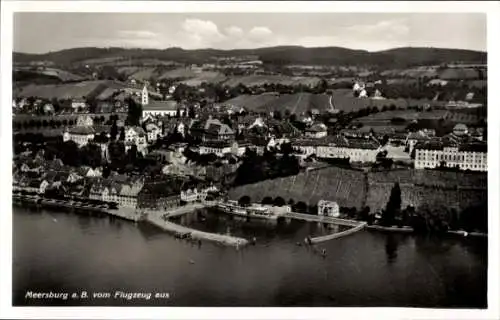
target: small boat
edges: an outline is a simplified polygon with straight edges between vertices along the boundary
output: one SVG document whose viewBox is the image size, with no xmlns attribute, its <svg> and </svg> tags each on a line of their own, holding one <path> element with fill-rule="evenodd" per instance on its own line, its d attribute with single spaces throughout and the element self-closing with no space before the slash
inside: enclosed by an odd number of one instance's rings
<svg viewBox="0 0 500 320">
<path fill-rule="evenodd" d="M 195 263 L 194 260 L 190 259 L 192 260 L 189 260 L 190 265 L 191 264 L 194 264 Z"/>
</svg>

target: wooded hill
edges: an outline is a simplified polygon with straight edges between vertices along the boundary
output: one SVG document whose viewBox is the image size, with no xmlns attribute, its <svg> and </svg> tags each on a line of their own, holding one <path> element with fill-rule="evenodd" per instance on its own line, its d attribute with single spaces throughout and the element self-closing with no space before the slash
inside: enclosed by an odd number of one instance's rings
<svg viewBox="0 0 500 320">
<path fill-rule="evenodd" d="M 213 62 L 216 58 L 233 57 L 258 56 L 264 63 L 280 65 L 287 64 L 343 65 L 362 66 L 377 66 L 382 68 L 409 67 L 419 65 L 436 65 L 445 63 L 462 62 L 486 64 L 487 58 L 487 52 L 454 49 L 406 47 L 374 52 L 336 47 L 325 47 L 309 48 L 297 46 L 280 46 L 257 49 L 227 50 L 208 49 L 186 50 L 180 48 L 154 49 L 99 48 L 91 47 L 75 48 L 41 54 L 13 53 L 13 59 L 15 63 L 25 63 L 37 61 L 45 61 L 52 62 L 57 65 L 63 65 L 81 63 L 91 59 L 110 59 L 114 58 L 121 59 L 156 59 L 164 61 L 174 61 L 182 63 L 198 63 Z"/>
</svg>

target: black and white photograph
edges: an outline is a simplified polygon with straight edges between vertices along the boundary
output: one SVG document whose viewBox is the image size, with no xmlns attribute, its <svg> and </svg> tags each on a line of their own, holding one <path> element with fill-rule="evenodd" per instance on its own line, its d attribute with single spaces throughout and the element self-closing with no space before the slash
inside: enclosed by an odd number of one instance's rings
<svg viewBox="0 0 500 320">
<path fill-rule="evenodd" d="M 303 13 L 294 3 L 253 3 L 259 10 L 227 5 L 223 2 L 204 2 L 201 7 L 177 2 L 108 2 L 103 10 L 86 1 L 39 2 L 31 7 L 21 2 L 5 1 L 11 15 L 3 14 L 2 48 L 2 151 L 6 152 L 3 177 L 2 243 L 11 255 L 2 261 L 2 304 L 15 311 L 28 307 L 48 307 L 75 316 L 71 306 L 99 311 L 99 307 L 179 307 L 196 309 L 210 307 L 285 308 L 281 317 L 291 318 L 296 307 L 306 308 L 303 317 L 321 317 L 306 310 L 393 308 L 443 310 L 439 317 L 454 319 L 495 319 L 498 315 L 497 276 L 498 234 L 498 98 L 488 98 L 488 81 L 498 80 L 498 63 L 492 66 L 491 42 L 495 37 L 490 27 L 495 4 L 481 3 L 469 10 L 441 10 L 460 3 L 447 2 L 434 12 L 426 12 L 426 3 L 412 11 L 381 3 L 382 10 L 336 10 L 334 5 L 314 3 L 315 12 L 302 1 Z M 121 315 L 138 319 L 132 308 Z M 470 309 L 479 314 L 459 314 Z M 400 318 L 418 317 L 401 313 Z"/>
</svg>

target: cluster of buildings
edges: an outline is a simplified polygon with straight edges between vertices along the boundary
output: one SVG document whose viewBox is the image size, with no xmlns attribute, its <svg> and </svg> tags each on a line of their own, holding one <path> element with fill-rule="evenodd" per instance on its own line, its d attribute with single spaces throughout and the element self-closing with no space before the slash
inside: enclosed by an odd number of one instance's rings
<svg viewBox="0 0 500 320">
<path fill-rule="evenodd" d="M 137 209 L 165 210 L 177 207 L 184 202 L 204 201 L 210 192 L 217 192 L 218 188 L 213 184 L 190 176 L 164 175 L 153 178 L 113 173 L 107 177 L 103 177 L 101 170 L 97 168 L 82 167 L 74 168 L 65 166 L 61 160 L 45 161 L 42 155 L 37 155 L 34 160 L 16 159 L 13 175 L 13 193 L 20 193 L 25 192 L 53 197 L 70 197 L 78 199 L 84 199 L 99 200 L 105 202 L 113 202 L 122 207 Z"/>
</svg>

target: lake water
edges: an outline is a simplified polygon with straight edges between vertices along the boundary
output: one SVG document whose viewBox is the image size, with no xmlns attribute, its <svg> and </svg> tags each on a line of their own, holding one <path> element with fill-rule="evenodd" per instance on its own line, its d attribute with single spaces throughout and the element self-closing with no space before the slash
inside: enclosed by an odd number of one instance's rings
<svg viewBox="0 0 500 320">
<path fill-rule="evenodd" d="M 235 235 L 257 238 L 257 245 L 238 250 L 206 242 L 199 246 L 176 238 L 153 226 L 104 217 L 95 217 L 70 213 L 13 207 L 13 305 L 117 305 L 198 306 L 378 306 L 461 308 L 485 308 L 487 288 L 487 239 L 436 238 L 430 237 L 362 231 L 346 237 L 319 244 L 318 249 L 327 249 L 327 256 L 323 257 L 307 247 L 296 245 L 306 234 L 326 232 L 321 225 L 296 222 L 259 228 L 252 223 L 226 221 L 206 214 L 206 221 L 199 221 L 195 213 L 180 222 L 209 230 L 228 231 Z M 78 293 L 86 290 L 91 296 L 86 299 L 24 299 L 27 291 Z M 139 297 L 129 300 L 120 296 L 114 299 L 114 291 L 153 293 L 149 300 Z M 111 298 L 96 298 L 91 294 L 111 292 Z M 154 298 L 154 293 L 168 293 L 170 298 Z"/>
</svg>

